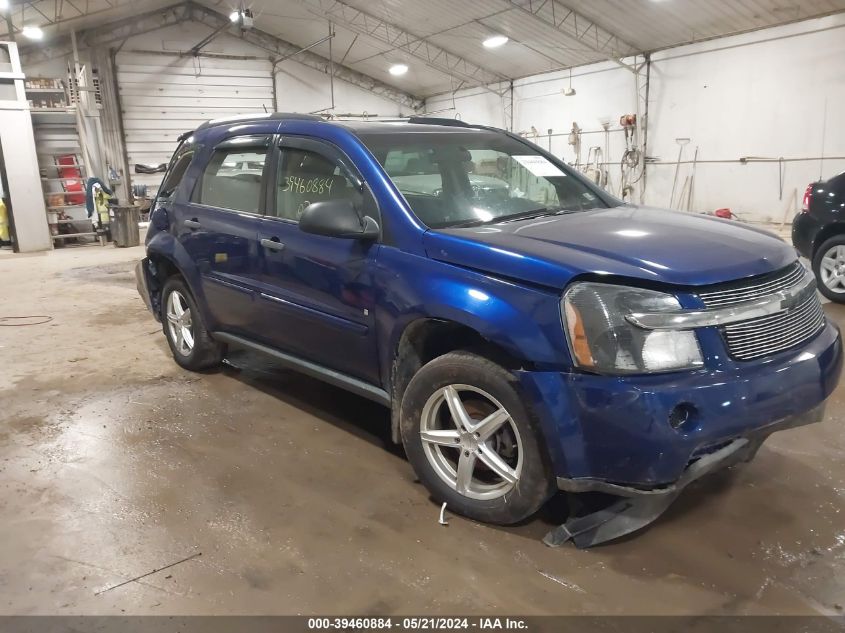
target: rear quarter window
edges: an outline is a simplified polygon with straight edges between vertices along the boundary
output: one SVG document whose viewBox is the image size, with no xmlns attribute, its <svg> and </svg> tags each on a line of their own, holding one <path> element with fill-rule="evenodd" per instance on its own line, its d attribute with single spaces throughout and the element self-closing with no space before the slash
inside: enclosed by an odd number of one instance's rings
<svg viewBox="0 0 845 633">
<path fill-rule="evenodd" d="M 168 197 L 173 194 L 178 187 L 188 168 L 194 156 L 194 149 L 192 148 L 182 152 L 175 160 L 166 174 L 159 191 L 159 196 L 164 197 Z"/>
</svg>

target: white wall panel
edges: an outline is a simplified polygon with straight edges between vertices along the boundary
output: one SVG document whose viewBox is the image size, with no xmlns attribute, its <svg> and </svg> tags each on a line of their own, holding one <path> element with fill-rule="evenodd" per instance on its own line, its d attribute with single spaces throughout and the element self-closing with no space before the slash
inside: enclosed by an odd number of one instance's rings
<svg viewBox="0 0 845 633">
<path fill-rule="evenodd" d="M 845 14 L 665 51 L 655 55 L 654 63 L 649 144 L 650 152 L 666 160 L 675 160 L 678 150 L 675 138 L 691 137 L 685 158 L 691 158 L 691 147 L 700 146 L 699 160 L 710 161 L 698 166 L 696 177 L 696 208 L 703 211 L 727 206 L 744 219 L 782 220 L 791 196 L 796 189 L 799 206 L 806 184 L 821 177 L 828 178 L 845 169 L 845 159 L 819 161 L 820 156 L 845 156 L 845 127 L 842 123 L 842 105 L 845 100 Z M 649 169 L 650 200 L 666 205 L 675 166 L 657 164 Z M 737 163 L 742 155 L 787 159 L 783 166 L 783 196 L 781 200 L 778 163 Z M 691 165 L 682 166 L 679 176 L 680 182 L 690 173 Z M 786 216 L 791 220 L 795 207 L 794 201 Z"/>
<path fill-rule="evenodd" d="M 845 13 L 663 51 L 653 56 L 649 111 L 648 154 L 661 160 L 647 167 L 646 203 L 668 207 L 679 148 L 675 138 L 691 138 L 683 159 L 691 161 L 695 147 L 700 147 L 692 209 L 706 213 L 727 206 L 744 219 L 756 221 L 791 219 L 796 207 L 788 198 L 797 190 L 799 203 L 807 184 L 822 175 L 827 178 L 845 169 L 845 153 L 845 126 L 841 122 L 841 104 L 845 102 Z M 527 132 L 533 126 L 541 135 L 537 142 L 548 148 L 547 129 L 553 128 L 552 152 L 569 162 L 575 159 L 565 137 L 574 120 L 589 134 L 582 135 L 582 159 L 590 145 L 603 145 L 601 121 L 611 119 L 611 162 L 618 163 L 625 145 L 618 123 L 619 115 L 635 111 L 633 76 L 628 71 L 608 62 L 573 68 L 572 83 L 578 94 L 566 98 L 561 92 L 569 83 L 568 73 L 558 71 L 514 81 L 514 130 Z M 427 99 L 427 111 L 445 110 L 436 116 L 459 116 L 466 121 L 503 126 L 501 100 L 480 88 Z M 743 156 L 797 159 L 784 163 L 782 200 L 777 163 L 738 163 Z M 679 168 L 678 190 L 693 170 L 687 163 Z M 619 164 L 610 167 L 611 185 L 619 183 Z"/>
<path fill-rule="evenodd" d="M 267 52 L 228 35 L 220 35 L 202 50 L 207 53 L 252 57 L 261 59 L 227 59 L 179 55 L 207 36 L 211 30 L 199 24 L 186 23 L 130 38 L 117 56 L 118 82 L 123 113 L 124 130 L 131 172 L 135 163 L 159 163 L 168 161 L 175 147 L 178 135 L 210 119 L 251 112 L 273 111 L 273 87 L 272 68 Z M 311 112 L 328 108 L 331 104 L 330 76 L 289 59 L 276 66 L 277 110 L 289 112 Z M 401 105 L 337 79 L 334 86 L 335 113 L 364 113 L 395 116 L 401 112 Z M 145 175 L 132 173 L 132 183 L 145 183 L 154 191 L 161 181 L 161 174 Z"/>
<path fill-rule="evenodd" d="M 310 112 L 329 108 L 331 101 L 330 80 L 329 75 L 297 63 L 293 59 L 277 64 L 277 95 L 278 110 L 286 112 Z M 408 111 L 397 103 L 348 83 L 335 79 L 334 86 L 334 95 L 335 113 L 375 114 L 394 117 L 404 111 L 407 115 Z"/>
<path fill-rule="evenodd" d="M 252 112 L 273 111 L 273 96 L 272 67 L 268 59 L 237 60 L 187 56 L 120 52 L 117 57 L 118 85 L 123 113 L 125 140 L 133 184 L 146 184 L 153 193 L 161 181 L 162 174 L 134 174 L 135 163 L 154 165 L 167 162 L 175 149 L 178 136 L 211 119 Z"/>
</svg>

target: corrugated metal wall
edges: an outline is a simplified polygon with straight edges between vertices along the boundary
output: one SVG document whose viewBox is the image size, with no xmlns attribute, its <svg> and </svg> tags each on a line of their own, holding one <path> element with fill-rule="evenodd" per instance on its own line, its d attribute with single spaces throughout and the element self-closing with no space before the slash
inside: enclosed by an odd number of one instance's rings
<svg viewBox="0 0 845 633">
<path fill-rule="evenodd" d="M 273 110 L 272 66 L 269 60 L 229 59 L 140 53 L 128 51 L 117 54 L 117 72 L 131 184 L 148 184 L 150 195 L 154 194 L 162 179 L 162 174 L 134 174 L 135 163 L 155 165 L 168 162 L 176 146 L 178 134 L 195 128 L 204 121 L 239 114 Z"/>
</svg>

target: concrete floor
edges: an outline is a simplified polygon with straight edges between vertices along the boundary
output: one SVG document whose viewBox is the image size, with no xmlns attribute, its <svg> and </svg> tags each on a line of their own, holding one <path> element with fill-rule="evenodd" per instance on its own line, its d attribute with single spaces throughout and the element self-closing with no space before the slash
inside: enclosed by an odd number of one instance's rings
<svg viewBox="0 0 845 633">
<path fill-rule="evenodd" d="M 555 504 L 528 524 L 504 530 L 453 517 L 448 528 L 437 525 L 438 511 L 398 450 L 388 444 L 388 411 L 372 403 L 250 357 L 236 360 L 244 367 L 200 376 L 183 371 L 172 361 L 159 328 L 135 292 L 131 270 L 142 249 L 83 247 L 36 255 L 0 255 L 1 316 L 48 315 L 49 324 L 0 328 L 0 613 L 4 614 L 445 613 L 594 614 L 841 613 L 845 597 L 845 469 L 844 386 L 833 395 L 824 424 L 774 435 L 753 463 L 713 476 L 691 487 L 660 521 L 637 536 L 589 551 L 545 548 L 539 540 L 560 513 Z M 104 589 L 200 552 L 197 557 L 116 589 Z M 845 307 L 828 304 L 825 309 L 836 322 L 845 323 Z"/>
</svg>

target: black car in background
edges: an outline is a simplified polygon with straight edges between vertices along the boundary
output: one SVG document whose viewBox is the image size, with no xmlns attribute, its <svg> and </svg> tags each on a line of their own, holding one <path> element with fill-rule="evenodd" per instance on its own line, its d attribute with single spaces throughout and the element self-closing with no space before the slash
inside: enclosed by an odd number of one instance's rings
<svg viewBox="0 0 845 633">
<path fill-rule="evenodd" d="M 823 182 L 815 182 L 808 185 L 803 198 L 802 212 L 794 219 L 792 229 L 792 241 L 797 250 L 812 262 L 812 268 L 818 282 L 819 289 L 824 296 L 834 302 L 845 303 L 845 172 Z"/>
</svg>

